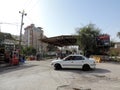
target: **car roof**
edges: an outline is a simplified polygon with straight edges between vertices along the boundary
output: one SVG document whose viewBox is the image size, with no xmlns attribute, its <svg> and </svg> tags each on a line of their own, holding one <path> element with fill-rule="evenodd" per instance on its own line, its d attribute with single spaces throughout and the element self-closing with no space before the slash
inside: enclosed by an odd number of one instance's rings
<svg viewBox="0 0 120 90">
<path fill-rule="evenodd" d="M 78 54 L 71 54 L 68 56 L 82 56 L 84 55 Z"/>
</svg>

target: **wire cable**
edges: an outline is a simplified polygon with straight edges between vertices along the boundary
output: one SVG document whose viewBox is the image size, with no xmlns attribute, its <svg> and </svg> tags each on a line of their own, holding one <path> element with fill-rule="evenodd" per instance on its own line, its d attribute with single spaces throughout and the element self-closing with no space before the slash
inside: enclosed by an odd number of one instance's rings
<svg viewBox="0 0 120 90">
<path fill-rule="evenodd" d="M 29 8 L 28 12 L 32 11 L 33 8 L 34 10 L 35 5 L 36 7 L 38 3 L 39 5 L 39 0 L 35 0 L 37 1 Z"/>
<path fill-rule="evenodd" d="M 24 4 L 24 8 L 22 9 L 27 10 L 28 7 L 30 7 L 30 5 L 32 1 L 33 0 L 27 0 Z"/>
</svg>

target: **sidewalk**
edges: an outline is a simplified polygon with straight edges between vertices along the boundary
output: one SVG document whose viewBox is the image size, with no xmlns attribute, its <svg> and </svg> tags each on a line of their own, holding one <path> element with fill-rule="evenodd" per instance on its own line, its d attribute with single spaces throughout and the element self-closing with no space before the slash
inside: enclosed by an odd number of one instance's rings
<svg viewBox="0 0 120 90">
<path fill-rule="evenodd" d="M 17 65 L 4 64 L 0 64 L 0 73 L 4 71 L 4 70 L 15 69 L 15 68 L 20 67 L 21 64 Z"/>
<path fill-rule="evenodd" d="M 10 66 L 10 64 L 6 63 L 2 64 L 0 64 L 0 68 Z"/>
</svg>

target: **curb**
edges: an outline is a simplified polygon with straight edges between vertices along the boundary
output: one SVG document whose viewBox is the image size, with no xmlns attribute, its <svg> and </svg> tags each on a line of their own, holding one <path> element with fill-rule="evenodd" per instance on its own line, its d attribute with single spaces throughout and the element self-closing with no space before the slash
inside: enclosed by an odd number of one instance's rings
<svg viewBox="0 0 120 90">
<path fill-rule="evenodd" d="M 0 69 L 2 67 L 6 67 L 10 65 L 8 64 L 0 64 Z"/>
</svg>

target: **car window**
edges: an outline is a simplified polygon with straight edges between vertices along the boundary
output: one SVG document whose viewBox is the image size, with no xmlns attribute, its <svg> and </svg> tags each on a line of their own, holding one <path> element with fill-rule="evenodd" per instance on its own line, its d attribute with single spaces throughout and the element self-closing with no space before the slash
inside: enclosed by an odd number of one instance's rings
<svg viewBox="0 0 120 90">
<path fill-rule="evenodd" d="M 84 57 L 80 56 L 74 56 L 74 60 L 85 60 Z"/>
<path fill-rule="evenodd" d="M 74 57 L 72 56 L 68 56 L 70 57 L 65 58 L 65 60 L 74 60 Z"/>
</svg>

